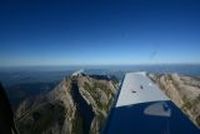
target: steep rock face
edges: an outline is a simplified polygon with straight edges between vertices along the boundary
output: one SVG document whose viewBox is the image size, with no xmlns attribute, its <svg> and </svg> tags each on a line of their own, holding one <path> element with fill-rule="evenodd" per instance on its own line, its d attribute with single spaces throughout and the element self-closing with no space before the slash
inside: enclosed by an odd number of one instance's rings
<svg viewBox="0 0 200 134">
<path fill-rule="evenodd" d="M 17 127 L 18 127 L 21 134 L 57 134 L 70 134 L 93 133 L 99 133 L 101 129 L 112 103 L 117 87 L 117 82 L 113 78 L 106 76 L 91 76 L 83 74 L 75 75 L 70 77 L 66 78 L 53 90 L 43 96 L 39 96 L 25 100 L 19 107 L 16 114 Z"/>
<path fill-rule="evenodd" d="M 166 94 L 184 113 L 188 115 L 191 120 L 198 126 L 200 127 L 200 80 L 197 76 L 196 78 L 194 77 L 186 76 L 175 74 L 163 74 L 161 75 L 151 74 L 148 76 L 160 86 L 160 87 Z"/>
</svg>

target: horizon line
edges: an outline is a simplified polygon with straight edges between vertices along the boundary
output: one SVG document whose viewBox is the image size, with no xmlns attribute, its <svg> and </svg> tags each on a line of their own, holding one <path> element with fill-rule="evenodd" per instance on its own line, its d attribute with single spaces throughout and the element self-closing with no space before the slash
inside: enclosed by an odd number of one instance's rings
<svg viewBox="0 0 200 134">
<path fill-rule="evenodd" d="M 86 66 L 84 67 L 91 66 L 141 66 L 139 65 L 143 66 L 142 65 L 146 66 L 157 65 L 200 65 L 200 63 L 142 63 L 140 64 L 70 64 L 66 65 L 68 64 L 52 65 L 54 64 L 50 65 L 52 64 L 46 65 L 10 65 L 0 66 L 0 68 L 13 68 L 17 67 L 15 68 L 22 67 L 67 67 L 65 66 L 71 67 L 75 67 Z"/>
</svg>

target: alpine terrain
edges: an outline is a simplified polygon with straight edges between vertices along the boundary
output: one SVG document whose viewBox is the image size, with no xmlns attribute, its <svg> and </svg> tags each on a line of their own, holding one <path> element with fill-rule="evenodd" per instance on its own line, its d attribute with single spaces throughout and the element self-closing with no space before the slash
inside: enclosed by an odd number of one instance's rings
<svg viewBox="0 0 200 134">
<path fill-rule="evenodd" d="M 16 125 L 20 133 L 21 134 L 77 134 L 88 133 L 95 134 L 100 133 L 102 127 L 113 102 L 116 91 L 118 87 L 118 83 L 116 79 L 112 77 L 105 75 L 89 75 L 79 72 L 63 79 L 55 88 L 44 95 L 40 95 L 36 97 L 27 99 L 21 103 L 17 110 L 16 115 Z"/>
</svg>

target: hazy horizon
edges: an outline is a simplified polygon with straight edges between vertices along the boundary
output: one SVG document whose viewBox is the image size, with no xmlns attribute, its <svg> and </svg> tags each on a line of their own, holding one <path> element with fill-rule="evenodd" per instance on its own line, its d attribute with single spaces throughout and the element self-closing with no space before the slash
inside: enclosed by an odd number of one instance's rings
<svg viewBox="0 0 200 134">
<path fill-rule="evenodd" d="M 0 68 L 19 68 L 23 67 L 27 68 L 25 67 L 30 68 L 28 67 L 32 68 L 37 67 L 35 68 L 40 67 L 104 67 L 115 66 L 113 67 L 117 66 L 115 67 L 120 66 L 167 66 L 180 65 L 182 66 L 187 65 L 185 66 L 190 65 L 188 66 L 192 65 L 196 65 L 199 66 L 200 64 L 200 63 L 145 63 L 147 64 L 143 63 L 145 64 L 77 64 L 61 65 L 63 64 L 59 65 L 52 65 L 54 64 L 50 65 L 12 65 L 4 66 L 0 66 Z"/>
</svg>

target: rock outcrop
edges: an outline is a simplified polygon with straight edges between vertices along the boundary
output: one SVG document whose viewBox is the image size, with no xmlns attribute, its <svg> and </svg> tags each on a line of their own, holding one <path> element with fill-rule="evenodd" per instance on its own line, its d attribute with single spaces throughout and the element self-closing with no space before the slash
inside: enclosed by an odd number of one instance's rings
<svg viewBox="0 0 200 134">
<path fill-rule="evenodd" d="M 44 95 L 41 95 L 34 98 L 30 98 L 26 100 L 21 104 L 17 110 L 16 115 L 17 126 L 21 134 L 81 134 L 85 133 L 98 134 L 100 131 L 107 116 L 108 111 L 109 111 L 115 95 L 116 91 L 118 85 L 116 80 L 111 77 L 105 76 L 91 76 L 81 73 L 80 74 L 69 76 L 71 77 L 66 78 L 53 90 Z"/>
<path fill-rule="evenodd" d="M 197 77 L 186 76 L 175 74 L 149 74 L 149 77 L 160 86 L 160 87 L 173 102 L 193 121 L 196 125 L 200 127 L 200 79 Z"/>
</svg>

